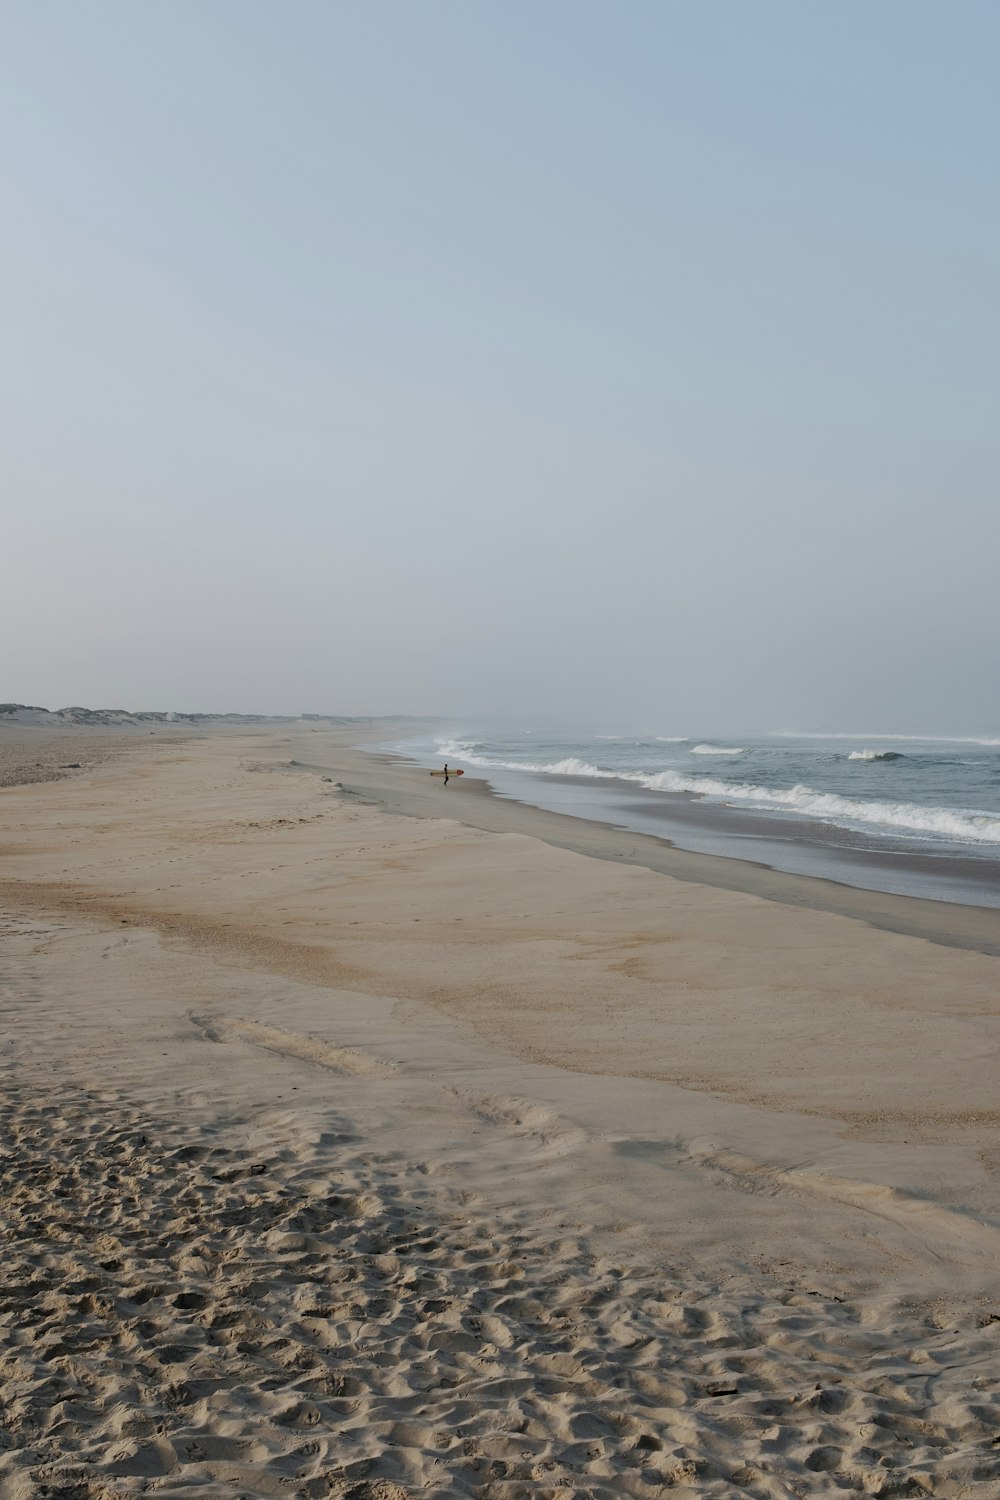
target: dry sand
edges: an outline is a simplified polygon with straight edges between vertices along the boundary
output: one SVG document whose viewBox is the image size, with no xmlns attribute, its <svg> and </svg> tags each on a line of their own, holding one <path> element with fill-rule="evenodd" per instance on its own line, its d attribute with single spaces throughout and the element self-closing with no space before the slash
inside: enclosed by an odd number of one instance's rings
<svg viewBox="0 0 1000 1500">
<path fill-rule="evenodd" d="M 499 802 L 467 779 L 444 790 L 417 769 L 362 755 L 345 732 L 315 729 L 147 737 L 66 780 L 0 791 L 0 889 L 4 957 L 0 1497 L 190 1495 L 793 1496 L 839 1493 L 1000 1497 L 1000 1153 L 996 1083 L 1000 1036 L 997 913 L 952 913 L 768 876 L 721 860 L 691 864 L 663 845 Z"/>
</svg>

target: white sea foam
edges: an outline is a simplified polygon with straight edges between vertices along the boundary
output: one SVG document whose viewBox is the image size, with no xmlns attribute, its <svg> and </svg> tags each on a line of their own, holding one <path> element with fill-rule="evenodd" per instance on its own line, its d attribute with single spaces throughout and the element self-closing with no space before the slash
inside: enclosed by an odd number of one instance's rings
<svg viewBox="0 0 1000 1500">
<path fill-rule="evenodd" d="M 872 749 L 850 751 L 847 759 L 855 761 L 863 761 L 867 762 L 889 760 L 895 760 L 904 758 L 900 752 L 892 751 L 880 751 Z"/>
<path fill-rule="evenodd" d="M 591 777 L 613 777 L 615 772 L 599 768 L 577 757 L 569 757 L 557 762 L 543 766 L 539 768 L 543 773 L 558 775 L 571 775 Z"/>
<path fill-rule="evenodd" d="M 1000 844 L 1000 816 L 976 809 L 957 809 L 863 800 L 817 791 L 805 785 L 785 789 L 722 781 L 706 777 L 683 777 L 671 772 L 663 772 L 655 776 L 641 779 L 650 789 L 694 793 L 733 804 L 742 804 L 764 811 L 791 812 L 841 827 L 859 829 L 872 826 L 914 834 L 932 835 L 962 842 Z"/>
<path fill-rule="evenodd" d="M 972 808 L 950 808 L 854 798 L 820 791 L 803 784 L 787 788 L 770 788 L 750 783 L 733 782 L 698 774 L 685 775 L 669 770 L 653 773 L 624 769 L 616 771 L 600 768 L 574 757 L 543 764 L 511 761 L 479 754 L 481 747 L 471 742 L 447 741 L 438 746 L 439 755 L 488 769 L 502 769 L 548 775 L 574 775 L 599 779 L 620 779 L 654 791 L 691 794 L 733 805 L 740 805 L 757 810 L 787 813 L 854 830 L 878 829 L 916 836 L 929 836 L 967 843 L 1000 845 L 1000 815 Z"/>
<path fill-rule="evenodd" d="M 487 769 L 505 769 L 539 774 L 583 776 L 593 778 L 613 778 L 620 773 L 597 767 L 577 757 L 567 757 L 556 762 L 540 763 L 507 760 L 492 756 L 484 756 L 478 753 L 478 748 L 473 742 L 447 741 L 439 744 L 437 754 L 447 759 L 456 759 Z"/>
<path fill-rule="evenodd" d="M 737 756 L 746 753 L 746 747 L 731 747 L 719 746 L 708 743 L 700 743 L 691 747 L 690 753 L 702 755 Z"/>
<path fill-rule="evenodd" d="M 667 736 L 659 735 L 655 737 L 658 743 L 680 744 L 687 743 L 689 737 L 685 736 Z"/>
</svg>

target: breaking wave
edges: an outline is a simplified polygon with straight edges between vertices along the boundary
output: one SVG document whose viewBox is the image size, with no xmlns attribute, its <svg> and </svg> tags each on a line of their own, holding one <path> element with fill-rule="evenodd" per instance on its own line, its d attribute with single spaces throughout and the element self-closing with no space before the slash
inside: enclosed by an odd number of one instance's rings
<svg viewBox="0 0 1000 1500">
<path fill-rule="evenodd" d="M 454 758 L 485 769 L 502 769 L 552 775 L 572 775 L 603 779 L 619 777 L 620 773 L 603 769 L 577 757 L 568 757 L 555 762 L 539 763 L 506 760 L 493 756 L 484 756 L 478 753 L 478 747 L 472 742 L 449 741 L 438 744 L 438 754 L 446 759 Z"/>
<path fill-rule="evenodd" d="M 782 789 L 696 777 L 682 777 L 670 771 L 650 777 L 635 778 L 653 790 L 687 792 L 765 811 L 791 812 L 837 826 L 852 829 L 876 827 L 911 834 L 936 836 L 958 841 L 1000 845 L 1000 816 L 979 810 L 920 806 L 913 804 L 863 800 L 815 790 L 805 785 Z"/>
<path fill-rule="evenodd" d="M 719 746 L 708 743 L 699 743 L 691 747 L 690 753 L 703 755 L 736 756 L 746 753 L 746 747 L 731 747 Z"/>
<path fill-rule="evenodd" d="M 904 758 L 902 752 L 892 751 L 879 751 L 871 749 L 849 752 L 848 760 L 869 762 L 876 761 L 892 761 Z"/>
<path fill-rule="evenodd" d="M 770 788 L 756 784 L 727 781 L 696 773 L 684 774 L 670 770 L 655 772 L 605 769 L 573 756 L 549 763 L 518 762 L 480 753 L 483 747 L 474 742 L 453 740 L 438 744 L 439 755 L 486 769 L 502 769 L 546 775 L 572 775 L 597 779 L 616 779 L 661 792 L 689 794 L 755 810 L 792 814 L 840 827 L 860 831 L 878 829 L 905 835 L 939 838 L 966 843 L 1000 845 L 1000 815 L 976 809 L 921 806 L 912 803 L 868 800 L 820 791 L 801 783 L 789 788 Z M 869 758 L 866 752 L 856 752 L 857 757 Z"/>
</svg>

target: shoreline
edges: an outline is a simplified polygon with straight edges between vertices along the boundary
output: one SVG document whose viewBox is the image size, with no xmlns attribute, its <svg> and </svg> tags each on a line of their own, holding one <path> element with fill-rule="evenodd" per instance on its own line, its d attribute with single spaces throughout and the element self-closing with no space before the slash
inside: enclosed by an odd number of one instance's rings
<svg viewBox="0 0 1000 1500">
<path fill-rule="evenodd" d="M 995 1264 L 1000 1254 L 1000 1123 L 992 1059 L 1000 1042 L 1000 963 L 974 949 L 923 941 L 817 905 L 813 881 L 798 881 L 798 903 L 761 895 L 759 867 L 697 857 L 611 829 L 507 802 L 467 776 L 454 788 L 358 747 L 364 732 L 266 728 L 159 741 L 61 781 L 0 792 L 0 914 L 7 974 L 0 1216 L 10 1249 L 0 1372 L 16 1392 L 0 1457 L 0 1497 L 18 1500 L 31 1482 L 98 1500 L 148 1487 L 272 1497 L 280 1484 L 317 1500 L 408 1500 L 426 1491 L 500 1500 L 731 1495 L 783 1500 L 822 1489 L 991 1497 L 1000 1473 L 993 1443 L 1000 1400 Z"/>
<path fill-rule="evenodd" d="M 544 775 L 511 768 L 483 768 L 464 765 L 464 775 L 487 780 L 497 796 L 533 807 L 660 838 L 673 848 L 689 853 L 729 858 L 790 875 L 807 876 L 885 894 L 1000 911 L 1000 849 L 915 847 L 892 835 L 879 839 L 806 817 L 733 806 L 689 792 L 651 791 L 610 775 L 597 779 L 574 773 Z M 373 744 L 370 751 L 397 756 L 405 762 L 421 765 L 431 758 Z"/>
<path fill-rule="evenodd" d="M 732 854 L 704 853 L 680 848 L 662 835 L 635 831 L 593 818 L 547 808 L 495 791 L 488 777 L 466 771 L 454 795 L 468 795 L 472 806 L 461 810 L 460 820 L 485 831 L 526 833 L 558 847 L 591 857 L 640 867 L 716 889 L 740 892 L 788 905 L 855 918 L 875 928 L 992 956 L 1000 956 L 1000 910 L 874 890 L 814 874 L 797 874 Z M 434 807 L 450 816 L 458 809 L 445 808 L 422 785 L 426 769 L 398 753 L 357 746 L 358 753 L 395 770 L 414 773 L 404 787 L 395 776 L 389 782 L 356 766 L 353 776 L 363 794 L 377 796 L 389 810 L 414 817 L 434 816 Z M 330 768 L 316 765 L 317 773 Z"/>
</svg>

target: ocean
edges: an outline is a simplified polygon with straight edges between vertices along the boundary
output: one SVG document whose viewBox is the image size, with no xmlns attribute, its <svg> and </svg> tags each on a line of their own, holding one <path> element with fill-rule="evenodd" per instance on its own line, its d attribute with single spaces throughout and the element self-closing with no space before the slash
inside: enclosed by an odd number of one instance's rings
<svg viewBox="0 0 1000 1500">
<path fill-rule="evenodd" d="M 613 734 L 531 728 L 505 729 L 477 726 L 399 741 L 381 747 L 428 765 L 448 764 L 484 775 L 500 795 L 666 838 L 683 848 L 752 860 L 796 873 L 817 874 L 873 889 L 1000 907 L 1000 735 L 920 737 L 877 733 L 778 734 L 716 737 Z"/>
</svg>

